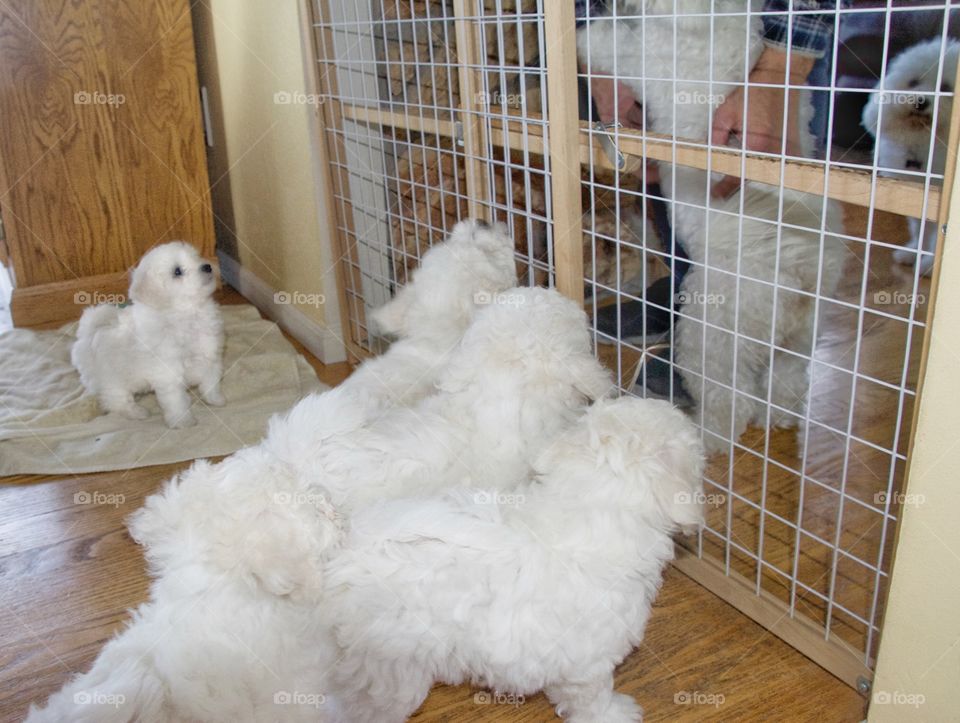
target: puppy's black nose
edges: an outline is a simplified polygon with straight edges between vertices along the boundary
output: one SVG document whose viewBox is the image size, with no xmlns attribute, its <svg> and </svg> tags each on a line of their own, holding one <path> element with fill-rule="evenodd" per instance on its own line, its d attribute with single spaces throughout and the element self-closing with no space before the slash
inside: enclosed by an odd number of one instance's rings
<svg viewBox="0 0 960 723">
<path fill-rule="evenodd" d="M 211 264 L 203 264 L 200 268 L 201 271 L 205 273 L 212 273 L 212 268 Z"/>
<path fill-rule="evenodd" d="M 491 228 L 490 225 L 487 221 L 481 219 L 477 219 L 476 222 L 477 227 L 483 229 L 487 229 L 487 230 Z"/>
</svg>

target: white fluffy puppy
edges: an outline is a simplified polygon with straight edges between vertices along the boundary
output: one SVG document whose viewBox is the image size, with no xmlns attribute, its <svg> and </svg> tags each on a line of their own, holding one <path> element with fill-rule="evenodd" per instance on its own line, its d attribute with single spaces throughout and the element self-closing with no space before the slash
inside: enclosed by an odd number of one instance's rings
<svg viewBox="0 0 960 723">
<path fill-rule="evenodd" d="M 516 483 L 528 472 L 533 459 L 591 402 L 614 389 L 609 374 L 592 355 L 586 315 L 578 305 L 552 290 L 519 288 L 501 294 L 498 302 L 481 310 L 438 379 L 439 392 L 410 407 L 393 407 L 370 421 L 355 391 L 345 385 L 299 403 L 286 417 L 273 419 L 266 439 L 256 448 L 220 463 L 214 475 L 207 467 L 191 469 L 148 500 L 136 517 L 132 529 L 170 529 L 168 535 L 192 546 L 192 554 L 279 595 L 314 597 L 319 594 L 325 555 L 339 535 L 338 521 L 328 516 L 328 500 L 346 515 L 379 500 L 435 491 L 468 484 L 495 487 Z M 300 480 L 295 490 L 288 488 L 288 475 Z M 289 471 L 278 476 L 278 467 Z"/>
<path fill-rule="evenodd" d="M 33 711 L 30 721 L 155 721 L 338 720 L 338 711 L 325 677 L 332 660 L 316 616 L 316 602 L 305 603 L 299 589 L 306 580 L 311 590 L 323 586 L 318 563 L 297 569 L 296 562 L 319 560 L 339 536 L 340 520 L 321 494 L 304 492 L 294 459 L 280 460 L 262 444 L 239 451 L 216 465 L 200 460 L 130 518 L 131 535 L 144 546 L 154 578 L 150 601 L 138 609 L 130 626 L 105 646 L 91 671 L 72 680 L 40 710 Z M 349 433 L 394 401 L 410 401 L 432 389 L 449 349 L 457 344 L 474 315 L 476 299 L 488 299 L 516 282 L 512 242 L 501 230 L 466 221 L 455 228 L 450 240 L 431 249 L 424 257 L 421 269 L 396 299 L 374 313 L 399 338 L 383 356 L 367 361 L 331 395 L 349 394 L 358 403 L 340 408 L 342 416 L 308 418 L 318 395 L 302 402 L 292 424 L 275 423 L 275 434 L 296 436 L 302 449 L 319 448 L 337 433 Z M 288 561 L 287 550 L 295 551 L 294 561 Z M 250 571 L 263 573 L 262 584 Z"/>
<path fill-rule="evenodd" d="M 679 290 L 683 304 L 676 330 L 675 359 L 686 388 L 697 404 L 691 414 L 705 429 L 704 441 L 709 451 L 724 450 L 742 434 L 748 424 L 795 426 L 806 405 L 809 357 L 812 353 L 815 297 L 833 294 L 845 264 L 846 250 L 842 242 L 828 233 L 843 229 L 839 206 L 820 197 L 753 182 L 729 199 L 710 199 L 710 175 L 694 168 L 661 164 L 661 186 L 674 202 L 674 229 L 693 263 Z M 648 131 L 706 143 L 717 106 L 738 86 L 763 49 L 760 17 L 746 15 L 751 0 L 621 0 L 617 14 L 635 19 L 600 19 L 577 31 L 580 54 L 591 63 L 591 72 L 619 73 L 643 102 Z M 813 111 L 807 96 L 801 104 L 801 127 L 806 128 Z M 813 139 L 809 132 L 802 133 L 806 153 L 812 151 Z M 768 419 L 768 401 L 776 405 Z"/>
<path fill-rule="evenodd" d="M 133 272 L 129 293 L 133 305 L 122 307 L 103 304 L 84 309 L 70 357 L 87 391 L 96 396 L 102 408 L 135 419 L 146 419 L 150 413 L 135 401 L 135 394 L 154 391 L 168 426 L 176 428 L 195 425 L 188 388 L 196 385 L 205 403 L 218 406 L 225 402 L 220 390 L 222 371 L 223 332 L 219 309 L 212 296 L 216 284 L 212 265 L 204 260 L 192 246 L 180 240 L 157 246 L 143 256 Z"/>
<path fill-rule="evenodd" d="M 941 39 L 935 38 L 915 45 L 901 52 L 888 65 L 882 87 L 872 95 L 863 112 L 862 123 L 877 141 L 877 162 L 882 175 L 897 176 L 896 169 L 944 174 L 953 95 L 955 91 L 957 62 L 960 57 L 960 42 L 950 39 L 943 54 Z M 937 223 L 933 220 L 927 219 L 922 232 L 920 219 L 909 218 L 911 238 L 906 248 L 894 252 L 895 260 L 906 265 L 919 262 L 922 275 L 929 275 L 932 270 L 937 240 Z M 934 121 L 935 93 L 939 91 L 951 96 L 941 96 Z M 942 76 L 937 84 L 942 53 L 943 57 Z M 918 181 L 921 177 L 898 176 Z M 932 150 L 932 166 L 929 162 Z"/>
<path fill-rule="evenodd" d="M 335 646 L 315 606 L 254 589 L 241 578 L 209 566 L 203 551 L 192 545 L 189 539 L 171 537 L 171 528 L 159 529 L 133 524 L 133 537 L 147 546 L 147 556 L 156 577 L 151 586 L 149 602 L 137 607 L 127 628 L 104 646 L 90 671 L 72 679 L 40 709 L 30 709 L 28 723 L 105 723 L 202 721 L 212 723 L 237 723 L 241 721 L 298 721 L 324 723 L 343 720 L 328 678 L 336 661 Z M 281 490 L 283 470 L 276 470 L 272 488 Z M 203 462 L 198 465 L 214 480 L 217 468 Z M 231 458 L 242 461 L 248 449 Z M 216 520 L 216 506 L 208 512 Z M 247 532 L 255 538 L 255 527 Z"/>
<path fill-rule="evenodd" d="M 481 684 L 499 692 L 529 695 L 543 689 L 565 720 L 584 723 L 640 721 L 642 711 L 631 697 L 613 691 L 613 670 L 642 638 L 665 564 L 674 556 L 672 532 L 694 530 L 702 523 L 701 486 L 703 454 L 694 425 L 666 402 L 623 398 L 598 402 L 554 442 L 537 462 L 538 476 L 499 506 L 488 490 L 464 490 L 439 497 L 412 498 L 382 503 L 354 514 L 343 548 L 328 562 L 324 607 L 343 651 L 336 672 L 339 694 L 354 720 L 387 723 L 403 721 L 419 707 L 434 682 Z"/>
<path fill-rule="evenodd" d="M 378 332 L 397 338 L 385 355 L 365 361 L 342 385 L 366 396 L 365 406 L 371 415 L 390 406 L 412 404 L 433 391 L 436 378 L 472 320 L 480 304 L 517 284 L 514 245 L 503 224 L 490 225 L 482 221 L 466 220 L 455 225 L 449 237 L 429 250 L 424 256 L 410 283 L 400 289 L 392 300 L 372 313 L 371 319 Z"/>
</svg>

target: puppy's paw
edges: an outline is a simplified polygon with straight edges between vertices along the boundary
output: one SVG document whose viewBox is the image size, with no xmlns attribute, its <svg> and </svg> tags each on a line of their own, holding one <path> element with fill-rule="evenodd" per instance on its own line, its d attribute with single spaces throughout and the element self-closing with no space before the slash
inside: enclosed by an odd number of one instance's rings
<svg viewBox="0 0 960 723">
<path fill-rule="evenodd" d="M 166 419 L 167 426 L 173 429 L 180 429 L 192 427 L 197 424 L 195 417 L 190 413 L 188 412 L 176 418 L 168 417 Z"/>
<path fill-rule="evenodd" d="M 226 400 L 222 393 L 218 388 L 213 390 L 209 391 L 202 395 L 204 402 L 212 406 L 222 406 L 226 404 Z"/>
<path fill-rule="evenodd" d="M 778 429 L 796 429 L 798 426 L 798 420 L 796 416 L 784 414 L 773 419 L 771 424 Z"/>
<path fill-rule="evenodd" d="M 614 693 L 609 706 L 602 720 L 612 723 L 640 723 L 643 719 L 643 712 L 642 708 L 632 696 L 620 693 Z"/>
<path fill-rule="evenodd" d="M 911 248 L 905 248 L 903 249 L 899 249 L 893 252 L 893 258 L 897 263 L 907 265 L 913 265 L 917 259 L 917 253 L 915 249 Z"/>
<path fill-rule="evenodd" d="M 558 700 L 555 711 L 566 723 L 595 723 L 600 720 L 606 723 L 640 723 L 643 719 L 643 710 L 633 697 L 612 691 L 602 691 L 598 696 L 595 687 L 585 686 L 575 686 L 546 692 L 551 701 Z"/>
<path fill-rule="evenodd" d="M 135 420 L 147 420 L 150 416 L 150 411 L 138 404 L 134 404 L 124 410 L 124 415 Z"/>
</svg>

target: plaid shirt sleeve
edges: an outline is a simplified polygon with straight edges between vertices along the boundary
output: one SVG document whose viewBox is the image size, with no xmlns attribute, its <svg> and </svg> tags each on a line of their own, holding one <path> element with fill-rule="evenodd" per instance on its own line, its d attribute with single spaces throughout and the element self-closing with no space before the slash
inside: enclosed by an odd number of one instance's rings
<svg viewBox="0 0 960 723">
<path fill-rule="evenodd" d="M 575 15 L 577 20 L 576 25 L 580 27 L 599 16 L 606 14 L 607 6 L 606 0 L 574 0 L 575 4 Z"/>
<path fill-rule="evenodd" d="M 765 0 L 763 14 L 763 27 L 765 43 L 769 46 L 818 58 L 823 56 L 832 44 L 835 21 L 835 10 L 839 7 L 849 6 L 851 0 Z M 795 11 L 804 11 L 792 15 L 788 14 L 791 9 Z"/>
</svg>

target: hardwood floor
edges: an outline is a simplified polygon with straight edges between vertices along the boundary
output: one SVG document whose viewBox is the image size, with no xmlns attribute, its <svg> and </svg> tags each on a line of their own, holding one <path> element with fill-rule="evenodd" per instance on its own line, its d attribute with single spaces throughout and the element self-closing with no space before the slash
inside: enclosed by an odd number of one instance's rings
<svg viewBox="0 0 960 723">
<path fill-rule="evenodd" d="M 126 610 L 147 599 L 148 583 L 141 551 L 127 533 L 122 522 L 153 491 L 186 463 L 67 478 L 28 476 L 3 479 L 0 488 L 0 694 L 0 722 L 21 720 L 31 702 L 42 701 L 72 675 L 89 667 L 102 645 L 127 620 Z M 669 569 L 643 644 L 618 669 L 617 688 L 636 696 L 646 710 L 646 720 L 801 720 L 857 721 L 863 718 L 864 701 L 857 693 L 681 573 Z M 413 721 L 554 721 L 553 709 L 541 694 L 524 701 L 503 702 L 468 687 L 437 686 Z M 337 384 L 350 373 L 347 364 L 325 366 L 307 355 L 323 382 Z M 113 504 L 85 505 L 74 502 L 81 492 L 106 494 Z M 225 304 L 243 300 L 228 288 L 220 296 Z"/>
<path fill-rule="evenodd" d="M 0 641 L 0 721 L 19 721 L 31 702 L 44 700 L 72 675 L 89 667 L 104 642 L 124 623 L 127 609 L 147 599 L 148 585 L 141 551 L 124 530 L 123 519 L 183 464 L 57 479 L 8 478 L 0 488 Z M 679 572 L 669 570 L 643 644 L 620 668 L 616 687 L 637 697 L 647 712 L 647 720 L 803 720 L 859 721 L 863 714 L 863 699 L 851 689 Z M 469 687 L 436 687 L 415 721 L 553 721 L 552 707 L 540 694 L 515 707 L 505 703 L 485 702 Z M 74 496 L 84 492 L 111 495 L 116 504 L 76 505 Z M 675 702 L 685 692 L 720 704 Z"/>
</svg>

